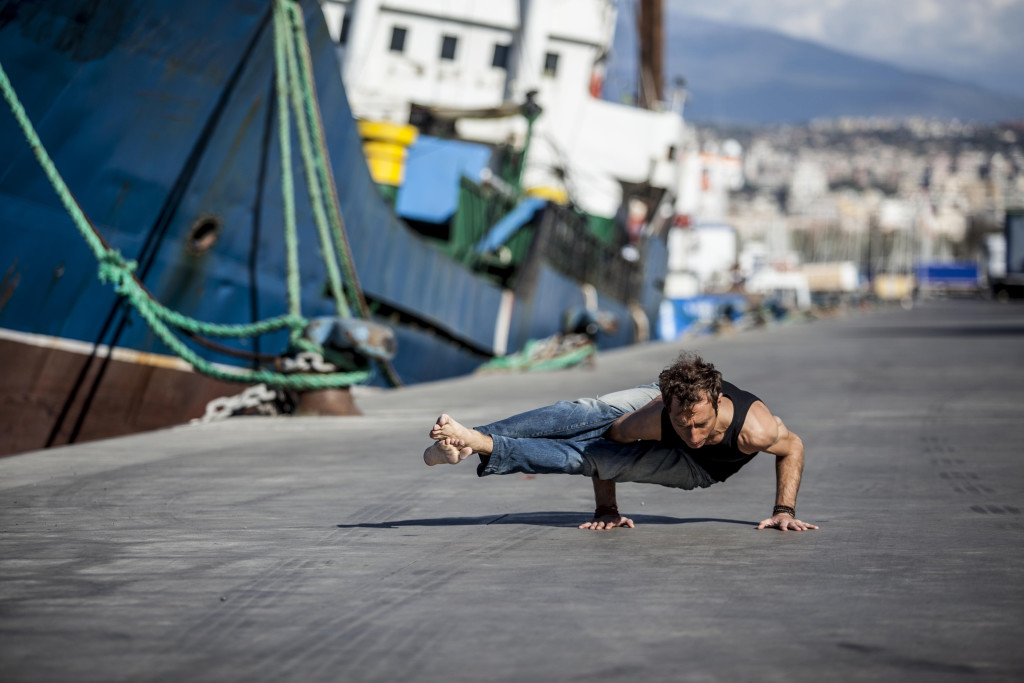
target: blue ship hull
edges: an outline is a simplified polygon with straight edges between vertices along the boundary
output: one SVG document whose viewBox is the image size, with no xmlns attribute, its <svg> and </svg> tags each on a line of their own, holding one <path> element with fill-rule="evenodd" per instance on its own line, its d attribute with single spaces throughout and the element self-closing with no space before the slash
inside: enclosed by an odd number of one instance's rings
<svg viewBox="0 0 1024 683">
<path fill-rule="evenodd" d="M 137 275 L 160 302 L 193 318 L 221 323 L 245 323 L 286 313 L 285 254 L 282 241 L 279 143 L 275 134 L 273 25 L 270 1 L 250 0 L 211 3 L 194 0 L 108 0 L 96 2 L 0 2 L 0 60 L 50 155 L 82 208 L 110 245 L 138 263 Z M 340 204 L 361 285 L 370 306 L 395 328 L 399 349 L 393 365 L 403 382 L 421 382 L 469 372 L 495 353 L 504 288 L 458 264 L 426 242 L 397 217 L 371 180 L 338 70 L 336 55 L 316 2 L 303 2 L 319 100 Z M 0 328 L 13 332 L 166 355 L 170 352 L 140 319 L 126 308 L 110 286 L 97 280 L 97 264 L 46 179 L 9 110 L 0 108 L 0 278 Z M 559 272 L 537 253 L 528 278 L 517 281 L 507 335 L 507 351 L 514 352 L 531 339 L 559 332 L 565 310 L 585 304 L 577 281 Z M 304 316 L 334 314 L 308 202 L 297 202 Z M 655 320 L 665 259 L 663 243 L 649 243 L 649 267 L 632 298 Z M 621 346 L 635 340 L 628 302 L 599 292 L 599 306 L 620 318 L 619 330 L 600 339 L 601 346 Z M 288 345 L 285 332 L 226 344 L 242 352 L 279 353 Z M 203 224 L 220 226 L 214 243 L 206 250 L 196 249 L 197 227 Z M 38 386 L 8 387 L 5 400 L 14 404 Z M 77 379 L 71 375 L 67 387 L 49 387 L 58 401 Z M 210 358 L 225 364 L 245 363 L 226 355 Z M 184 422 L 193 405 L 166 423 Z M 49 407 L 47 419 L 56 420 L 58 409 Z M 189 341 L 205 357 L 212 352 Z M 7 350 L 4 363 L 18 364 Z"/>
</svg>

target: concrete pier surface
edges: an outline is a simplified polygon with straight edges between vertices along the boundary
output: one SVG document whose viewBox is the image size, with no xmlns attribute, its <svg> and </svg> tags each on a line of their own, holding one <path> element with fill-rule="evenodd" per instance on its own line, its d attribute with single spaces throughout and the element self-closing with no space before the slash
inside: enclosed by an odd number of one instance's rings
<svg viewBox="0 0 1024 683">
<path fill-rule="evenodd" d="M 0 459 L 0 680 L 5 681 L 900 681 L 1021 681 L 1024 670 L 1024 306 L 950 299 L 752 332 L 602 353 L 593 368 L 527 375 L 471 377 L 387 392 L 360 390 L 357 400 L 365 416 L 353 418 L 240 418 Z M 474 425 L 560 399 L 591 396 L 649 381 L 684 348 L 699 350 L 733 382 L 759 395 L 807 444 L 806 467 L 797 516 L 822 528 L 815 532 L 756 531 L 774 503 L 773 456 L 761 455 L 730 481 L 695 493 L 639 484 L 619 485 L 619 506 L 638 528 L 595 532 L 576 529 L 594 509 L 589 479 L 555 475 L 476 478 L 474 458 L 458 466 L 423 466 L 427 430 L 441 411 Z"/>
</svg>

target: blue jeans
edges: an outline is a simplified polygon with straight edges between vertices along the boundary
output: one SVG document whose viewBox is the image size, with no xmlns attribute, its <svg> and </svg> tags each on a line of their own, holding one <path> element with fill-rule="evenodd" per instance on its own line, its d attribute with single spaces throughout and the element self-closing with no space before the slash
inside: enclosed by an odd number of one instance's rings
<svg viewBox="0 0 1024 683">
<path fill-rule="evenodd" d="M 642 407 L 661 393 L 656 382 L 599 397 L 560 402 L 475 428 L 494 439 L 493 453 L 478 468 L 478 475 L 521 473 L 553 473 L 576 474 L 608 481 L 650 483 L 683 489 L 704 488 L 716 482 L 684 450 L 666 447 L 656 440 L 621 443 L 602 438 L 602 434 L 619 416 Z"/>
</svg>

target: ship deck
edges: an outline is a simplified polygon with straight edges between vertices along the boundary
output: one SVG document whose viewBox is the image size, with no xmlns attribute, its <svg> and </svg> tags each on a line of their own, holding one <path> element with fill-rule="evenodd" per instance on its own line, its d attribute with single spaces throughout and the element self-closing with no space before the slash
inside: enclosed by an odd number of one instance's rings
<svg viewBox="0 0 1024 683">
<path fill-rule="evenodd" d="M 1018 681 L 1024 678 L 1024 515 L 1024 419 L 1024 306 L 980 301 L 940 300 L 758 331 L 601 353 L 595 367 L 530 375 L 470 377 L 390 391 L 358 391 L 363 416 L 344 418 L 240 418 L 0 459 L 0 679 L 12 681 L 728 681 Z M 817 532 L 756 531 L 774 501 L 773 458 L 762 455 L 727 483 L 694 493 L 637 484 L 619 485 L 619 506 L 638 527 L 593 533 L 575 528 L 593 510 L 590 482 L 578 476 L 476 477 L 474 464 L 428 468 L 420 461 L 428 428 L 440 411 L 474 425 L 559 399 L 597 394 L 650 381 L 683 347 L 699 349 L 733 382 L 759 395 L 807 444 L 806 467 L 798 516 L 821 527 Z"/>
</svg>

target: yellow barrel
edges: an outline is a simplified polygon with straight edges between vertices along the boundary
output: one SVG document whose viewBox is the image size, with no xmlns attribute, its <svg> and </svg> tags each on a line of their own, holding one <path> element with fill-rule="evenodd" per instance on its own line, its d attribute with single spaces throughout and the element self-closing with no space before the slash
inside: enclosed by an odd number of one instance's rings
<svg viewBox="0 0 1024 683">
<path fill-rule="evenodd" d="M 361 137 L 366 140 L 393 142 L 404 146 L 408 146 L 414 143 L 418 135 L 418 131 L 415 126 L 398 124 L 382 121 L 359 120 L 358 127 Z"/>
<path fill-rule="evenodd" d="M 388 159 L 396 161 L 401 161 L 405 159 L 407 155 L 407 151 L 405 147 L 397 143 L 368 140 L 364 142 L 363 147 L 368 158 L 371 157 L 383 159 Z"/>
<path fill-rule="evenodd" d="M 875 276 L 874 281 L 874 289 L 876 296 L 883 300 L 896 300 L 908 298 L 912 297 L 915 282 L 913 275 L 887 274 L 880 274 Z"/>
<path fill-rule="evenodd" d="M 407 155 L 407 147 L 415 142 L 418 132 L 414 126 L 396 124 L 384 121 L 360 120 L 357 125 L 364 140 L 364 152 L 373 178 L 376 183 L 384 185 L 400 186 L 404 178 L 404 166 Z"/>
<path fill-rule="evenodd" d="M 380 184 L 399 186 L 404 178 L 404 165 L 407 154 L 406 149 L 400 145 L 393 143 L 369 141 L 364 143 L 363 148 L 374 181 Z"/>
<path fill-rule="evenodd" d="M 525 195 L 545 199 L 557 204 L 563 205 L 567 205 L 569 202 L 568 194 L 564 189 L 550 186 L 538 186 L 525 189 Z"/>
</svg>

